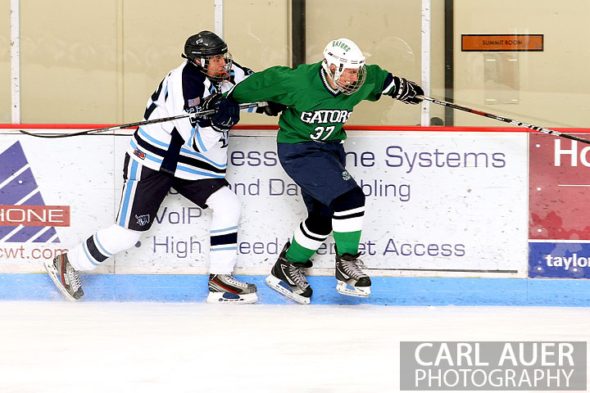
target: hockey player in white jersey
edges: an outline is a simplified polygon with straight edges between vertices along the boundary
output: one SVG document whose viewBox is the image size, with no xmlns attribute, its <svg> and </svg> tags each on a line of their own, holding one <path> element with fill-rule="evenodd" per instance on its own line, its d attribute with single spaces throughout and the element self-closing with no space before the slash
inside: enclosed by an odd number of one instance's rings
<svg viewBox="0 0 590 393">
<path fill-rule="evenodd" d="M 46 269 L 59 290 L 70 300 L 81 299 L 83 292 L 78 272 L 93 270 L 112 256 L 135 245 L 142 234 L 150 228 L 161 203 L 171 188 L 202 208 L 209 208 L 212 212 L 210 228 L 209 302 L 253 303 L 257 301 L 257 290 L 255 285 L 239 281 L 232 275 L 237 259 L 237 236 L 240 213 L 240 203 L 235 193 L 231 191 L 225 178 L 227 162 L 228 131 L 239 119 L 239 107 L 235 103 L 220 99 L 220 95 L 251 74 L 250 70 L 233 62 L 225 42 L 212 32 L 203 31 L 187 39 L 182 57 L 186 59 L 180 66 L 169 72 L 148 101 L 144 116 L 145 120 L 162 118 L 214 108 L 217 112 L 208 118 L 187 118 L 142 126 L 134 133 L 125 157 L 123 193 L 115 224 L 99 231 L 67 252 L 46 263 Z"/>
</svg>

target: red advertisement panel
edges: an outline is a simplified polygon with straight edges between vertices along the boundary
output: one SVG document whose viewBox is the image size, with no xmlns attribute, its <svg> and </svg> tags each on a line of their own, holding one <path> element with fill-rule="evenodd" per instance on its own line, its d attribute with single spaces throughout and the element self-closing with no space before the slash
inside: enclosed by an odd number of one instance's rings
<svg viewBox="0 0 590 393">
<path fill-rule="evenodd" d="M 577 240 L 590 240 L 590 145 L 548 135 L 533 133 L 530 137 L 530 168 L 529 173 L 530 183 L 529 205 L 530 216 L 529 239 Z M 579 134 L 583 138 L 588 139 L 590 134 Z"/>
<path fill-rule="evenodd" d="M 70 210 L 69 206 L 48 206 L 26 205 L 0 205 L 0 226 L 16 226 L 20 225 L 25 226 L 53 226 L 66 227 L 70 225 Z"/>
</svg>

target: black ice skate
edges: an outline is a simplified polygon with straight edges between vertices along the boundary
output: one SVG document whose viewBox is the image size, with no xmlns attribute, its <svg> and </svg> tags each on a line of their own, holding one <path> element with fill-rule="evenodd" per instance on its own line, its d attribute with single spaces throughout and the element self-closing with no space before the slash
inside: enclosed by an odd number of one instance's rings
<svg viewBox="0 0 590 393">
<path fill-rule="evenodd" d="M 349 296 L 368 297 L 371 292 L 371 278 L 360 269 L 363 267 L 362 261 L 358 258 L 360 254 L 353 255 L 349 254 L 344 254 L 342 255 L 336 255 L 336 264 L 335 275 L 338 282 L 336 288 L 339 293 Z"/>
<path fill-rule="evenodd" d="M 309 304 L 312 296 L 312 289 L 307 281 L 303 270 L 312 266 L 310 261 L 303 263 L 291 263 L 286 258 L 286 252 L 291 243 L 287 242 L 272 269 L 270 275 L 265 279 L 268 286 L 281 294 L 294 301 L 301 304 Z"/>
<path fill-rule="evenodd" d="M 68 300 L 73 301 L 79 300 L 84 294 L 81 285 L 80 277 L 78 273 L 70 264 L 67 257 L 67 254 L 62 254 L 57 256 L 51 261 L 46 261 L 44 265 L 50 277 L 58 289 Z"/>
<path fill-rule="evenodd" d="M 258 299 L 256 285 L 242 282 L 231 275 L 227 274 L 211 274 L 209 277 L 209 284 L 208 282 L 209 294 L 207 300 L 208 303 L 232 303 L 249 304 L 256 303 Z"/>
</svg>

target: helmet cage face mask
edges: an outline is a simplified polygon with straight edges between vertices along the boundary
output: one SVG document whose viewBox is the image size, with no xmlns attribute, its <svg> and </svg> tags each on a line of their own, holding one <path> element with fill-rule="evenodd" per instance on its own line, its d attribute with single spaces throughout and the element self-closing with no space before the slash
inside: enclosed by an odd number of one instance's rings
<svg viewBox="0 0 590 393">
<path fill-rule="evenodd" d="M 340 39 L 329 42 L 324 51 L 324 59 L 322 63 L 322 67 L 335 84 L 338 90 L 344 94 L 350 95 L 358 91 L 365 81 L 366 77 L 365 57 L 355 43 L 347 39 Z M 357 80 L 352 82 L 341 80 L 341 77 L 345 69 L 358 69 Z"/>
<path fill-rule="evenodd" d="M 229 79 L 232 66 L 233 60 L 232 56 L 230 52 L 226 52 L 222 54 L 213 55 L 202 57 L 198 57 L 194 58 L 193 63 L 209 78 L 214 81 L 218 82 Z M 213 75 L 209 75 L 210 58 L 222 55 L 224 60 L 225 60 L 225 64 L 223 68 L 223 72 L 219 73 L 219 72 Z"/>
</svg>

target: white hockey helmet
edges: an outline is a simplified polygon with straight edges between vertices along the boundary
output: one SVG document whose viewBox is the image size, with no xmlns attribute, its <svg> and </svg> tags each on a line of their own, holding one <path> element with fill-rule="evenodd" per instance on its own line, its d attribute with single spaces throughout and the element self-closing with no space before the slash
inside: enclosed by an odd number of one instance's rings
<svg viewBox="0 0 590 393">
<path fill-rule="evenodd" d="M 322 67 L 328 75 L 333 81 L 341 92 L 348 95 L 352 94 L 357 91 L 364 83 L 366 75 L 365 57 L 358 46 L 352 40 L 344 38 L 340 38 L 329 42 L 325 48 L 323 54 L 324 59 L 322 63 Z M 358 78 L 356 82 L 350 83 L 339 82 L 340 77 L 345 69 L 358 69 Z M 336 66 L 334 70 L 330 69 L 332 65 Z"/>
</svg>

